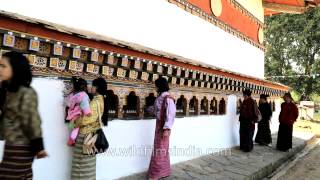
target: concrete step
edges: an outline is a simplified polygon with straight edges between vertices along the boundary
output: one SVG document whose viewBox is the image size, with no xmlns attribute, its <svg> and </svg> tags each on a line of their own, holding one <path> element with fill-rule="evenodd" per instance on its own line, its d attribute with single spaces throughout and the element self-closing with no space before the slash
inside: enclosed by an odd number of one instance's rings
<svg viewBox="0 0 320 180">
<path fill-rule="evenodd" d="M 275 149 L 276 139 L 276 135 L 273 135 L 273 146 L 265 146 L 255 145 L 254 150 L 249 153 L 241 152 L 237 147 L 230 150 L 230 153 L 221 154 L 212 154 L 200 157 L 195 159 L 172 165 L 172 176 L 163 179 L 169 180 L 182 179 L 219 180 L 233 179 L 238 180 L 260 180 L 268 176 L 283 164 L 292 158 L 298 153 L 303 150 L 307 143 L 315 139 L 315 135 L 306 133 L 302 134 L 300 133 L 295 137 L 293 139 L 293 148 L 286 152 L 280 152 Z M 144 172 L 121 178 L 121 180 L 139 180 L 146 179 L 146 173 Z"/>
</svg>

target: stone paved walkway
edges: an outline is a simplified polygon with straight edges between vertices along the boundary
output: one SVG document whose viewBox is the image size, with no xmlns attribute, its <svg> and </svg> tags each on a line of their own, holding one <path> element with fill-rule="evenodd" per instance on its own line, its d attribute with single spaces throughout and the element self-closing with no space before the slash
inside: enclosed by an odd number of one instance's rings
<svg viewBox="0 0 320 180">
<path fill-rule="evenodd" d="M 305 147 L 307 141 L 305 140 L 294 138 L 293 143 L 293 148 L 288 152 L 282 152 L 276 151 L 274 145 L 276 141 L 275 137 L 273 137 L 273 147 L 255 145 L 254 150 L 249 153 L 245 153 L 235 148 L 230 151 L 232 152 L 228 155 L 218 155 L 214 154 L 205 156 L 192 160 L 176 164 L 172 166 L 172 174 L 169 178 L 163 178 L 167 180 L 184 179 L 215 180 L 222 180 L 233 179 L 237 180 L 248 179 L 258 179 L 262 179 L 271 173 L 283 163 Z M 126 177 L 120 179 L 122 180 L 141 180 L 146 179 L 146 173 L 140 173 Z"/>
<path fill-rule="evenodd" d="M 294 162 L 294 166 L 292 167 L 288 170 L 286 172 L 282 177 L 278 178 L 278 180 L 294 180 L 298 179 L 299 176 L 299 180 L 319 180 L 320 178 L 320 160 L 319 162 L 320 156 L 320 147 L 317 143 L 316 147 L 309 152 L 303 157 Z"/>
</svg>

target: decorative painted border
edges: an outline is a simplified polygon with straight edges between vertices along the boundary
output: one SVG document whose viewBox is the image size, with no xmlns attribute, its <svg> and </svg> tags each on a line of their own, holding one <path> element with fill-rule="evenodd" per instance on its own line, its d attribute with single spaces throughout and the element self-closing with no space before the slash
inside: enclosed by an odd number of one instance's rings
<svg viewBox="0 0 320 180">
<path fill-rule="evenodd" d="M 237 9 L 241 11 L 239 12 L 241 12 L 250 18 L 250 20 L 251 20 L 261 27 L 264 27 L 264 23 L 262 22 L 257 18 L 250 12 L 239 3 L 235 0 L 228 0 L 230 4 L 231 4 Z"/>
<path fill-rule="evenodd" d="M 182 9 L 195 15 L 205 20 L 218 27 L 226 32 L 231 34 L 244 41 L 262 50 L 263 51 L 265 51 L 265 46 L 261 43 L 256 42 L 249 37 L 232 27 L 228 25 L 222 21 L 218 19 L 213 15 L 211 15 L 207 13 L 200 8 L 190 3 L 186 0 L 168 0 L 168 2 L 169 2 L 176 5 Z M 236 7 L 240 8 L 242 7 L 243 8 L 240 4 L 236 5 L 235 3 L 230 3 L 232 4 Z M 259 26 L 264 27 L 263 23 Z M 261 23 L 255 22 L 259 25 Z M 235 1 L 233 0 L 228 0 L 231 1 Z M 250 18 L 249 14 L 248 15 Z"/>
<path fill-rule="evenodd" d="M 30 42 L 31 40 L 36 39 L 40 42 L 50 43 L 54 49 L 48 56 L 44 56 L 37 54 L 38 52 L 33 51 L 28 48 L 23 51 L 29 58 L 30 63 L 33 67 L 34 72 L 43 75 L 70 76 L 84 76 L 88 78 L 103 77 L 110 79 L 116 79 L 128 82 L 138 82 L 151 83 L 160 76 L 166 77 L 171 85 L 177 87 L 184 87 L 198 91 L 201 89 L 209 89 L 230 92 L 241 92 L 244 88 L 249 88 L 256 94 L 264 93 L 269 95 L 278 96 L 282 95 L 284 91 L 279 90 L 243 81 L 235 78 L 231 78 L 223 76 L 180 67 L 139 57 L 135 57 L 115 52 L 109 52 L 105 51 L 63 42 L 58 42 L 54 40 L 37 37 L 16 32 L 10 32 L 8 31 L 2 35 L 4 38 L 9 35 L 15 38 L 26 39 Z M 65 46 L 72 49 L 78 49 L 89 54 L 93 52 L 103 56 L 103 62 L 92 61 L 92 57 L 88 56 L 87 61 L 83 61 L 73 58 L 72 54 L 66 59 L 66 57 L 58 56 L 55 51 L 56 46 L 63 50 Z M 11 47 L 3 46 L 2 49 L 11 50 L 16 50 L 17 47 Z M 142 63 L 146 67 L 141 67 Z M 136 63 L 132 64 L 132 62 L 140 62 Z M 139 66 L 135 64 L 141 64 Z"/>
</svg>

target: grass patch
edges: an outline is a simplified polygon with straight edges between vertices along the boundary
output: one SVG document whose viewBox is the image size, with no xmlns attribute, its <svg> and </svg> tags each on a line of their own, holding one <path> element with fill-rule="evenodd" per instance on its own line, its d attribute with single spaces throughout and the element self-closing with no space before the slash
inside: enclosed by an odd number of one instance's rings
<svg viewBox="0 0 320 180">
<path fill-rule="evenodd" d="M 320 119 L 316 119 L 319 120 L 319 122 L 315 121 L 303 120 L 298 120 L 294 125 L 294 131 L 309 132 L 316 134 L 319 138 L 320 137 Z"/>
</svg>

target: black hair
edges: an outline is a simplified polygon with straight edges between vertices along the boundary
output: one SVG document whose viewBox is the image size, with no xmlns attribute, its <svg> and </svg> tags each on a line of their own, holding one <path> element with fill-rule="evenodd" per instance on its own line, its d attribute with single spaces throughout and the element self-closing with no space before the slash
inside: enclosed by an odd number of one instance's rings
<svg viewBox="0 0 320 180">
<path fill-rule="evenodd" d="M 32 79 L 32 74 L 28 59 L 21 53 L 12 51 L 13 52 L 6 52 L 1 56 L 7 58 L 10 65 L 12 69 L 12 77 L 10 81 L 11 82 L 5 82 L 2 84 L 5 89 L 6 87 L 8 91 L 15 92 L 22 86 L 26 87 L 30 87 L 30 86 Z"/>
<path fill-rule="evenodd" d="M 98 93 L 103 96 L 104 102 L 104 112 L 101 119 L 104 125 L 107 126 L 108 122 L 108 118 L 109 104 L 108 99 L 111 98 L 107 96 L 107 83 L 105 79 L 101 78 L 97 78 L 92 81 L 92 86 L 95 86 L 96 88 L 97 93 Z"/>
<path fill-rule="evenodd" d="M 293 101 L 293 100 L 292 96 L 290 92 L 286 92 L 283 97 L 284 99 L 284 97 L 288 97 L 289 98 Z"/>
<path fill-rule="evenodd" d="M 243 95 L 251 96 L 251 92 L 252 94 L 251 90 L 247 89 L 246 88 L 243 92 Z"/>
<path fill-rule="evenodd" d="M 6 99 L 6 96 L 7 92 L 5 88 L 1 87 L 0 88 L 0 110 L 1 112 Z M 1 116 L 3 113 L 0 114 L 0 115 Z"/>
<path fill-rule="evenodd" d="M 102 95 L 105 96 L 107 93 L 107 81 L 106 83 L 105 79 L 101 78 L 96 78 L 98 79 L 94 79 L 92 83 L 92 86 L 95 86 L 97 88 L 97 92 Z"/>
<path fill-rule="evenodd" d="M 161 77 L 159 78 L 155 81 L 155 85 L 158 89 L 158 93 L 160 94 L 164 92 L 166 92 L 170 90 L 168 82 L 165 78 Z"/>
<path fill-rule="evenodd" d="M 268 98 L 269 96 L 270 95 L 262 94 L 260 95 L 260 99 L 262 99 L 267 100 L 267 96 Z"/>
<path fill-rule="evenodd" d="M 84 78 L 72 77 L 73 91 L 75 93 L 83 91 L 87 92 L 87 84 L 86 80 L 82 79 Z"/>
<path fill-rule="evenodd" d="M 1 84 L 0 91 L 0 108 L 3 106 L 6 99 L 6 95 L 8 91 L 10 92 L 14 92 L 18 91 L 21 86 L 23 86 L 29 88 L 32 80 L 32 74 L 28 59 L 21 53 L 15 52 L 6 52 L 1 56 L 7 58 L 12 70 L 12 77 L 10 81 L 11 82 L 5 81 L 4 80 Z"/>
</svg>

